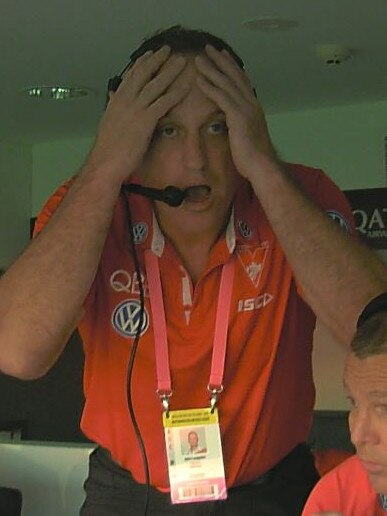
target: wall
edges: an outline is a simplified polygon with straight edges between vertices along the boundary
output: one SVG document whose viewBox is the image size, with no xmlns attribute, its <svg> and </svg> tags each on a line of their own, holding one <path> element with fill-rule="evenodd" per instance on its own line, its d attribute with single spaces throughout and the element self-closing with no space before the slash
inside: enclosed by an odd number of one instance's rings
<svg viewBox="0 0 387 516">
<path fill-rule="evenodd" d="M 32 178 L 32 206 L 31 216 L 35 216 L 39 211 L 44 202 L 59 185 L 62 182 L 77 172 L 83 163 L 91 147 L 93 141 L 93 137 L 71 140 L 62 140 L 50 142 L 45 142 L 34 146 L 33 151 Z"/>
<path fill-rule="evenodd" d="M 290 161 L 301 162 L 322 168 L 331 176 L 342 189 L 351 189 L 381 187 L 387 186 L 386 172 L 384 166 L 384 138 L 387 134 L 387 101 L 370 103 L 275 115 L 269 118 L 269 124 L 273 140 L 284 158 Z"/>
<path fill-rule="evenodd" d="M 29 220 L 32 208 L 31 203 L 32 175 L 31 177 L 32 163 L 32 150 L 31 146 L 27 145 L 0 142 L 0 233 L 1 237 L 0 250 L 0 269 L 5 268 L 10 265 L 18 254 L 20 253 L 27 243 L 29 238 Z"/>
</svg>

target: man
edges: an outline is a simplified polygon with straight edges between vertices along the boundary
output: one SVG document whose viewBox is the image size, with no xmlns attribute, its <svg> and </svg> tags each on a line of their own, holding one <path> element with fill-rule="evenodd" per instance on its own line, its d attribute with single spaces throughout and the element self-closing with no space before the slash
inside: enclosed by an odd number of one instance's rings
<svg viewBox="0 0 387 516">
<path fill-rule="evenodd" d="M 314 489 L 305 507 L 303 515 L 308 516 L 316 513 L 327 514 L 319 511 L 336 511 L 340 514 L 355 516 L 373 516 L 387 514 L 387 305 L 385 310 L 373 316 L 360 327 L 351 345 L 351 350 L 348 354 L 344 374 L 344 384 L 351 406 L 349 416 L 351 439 L 356 448 L 357 454 L 348 459 L 321 479 Z"/>
<path fill-rule="evenodd" d="M 387 289 L 386 270 L 378 258 L 341 231 L 315 203 L 350 218 L 350 210 L 342 194 L 321 171 L 280 162 L 273 147 L 261 107 L 239 58 L 226 43 L 207 33 L 173 27 L 146 40 L 134 54 L 116 92 L 112 91 L 93 148 L 77 178 L 60 188 L 48 202 L 38 220 L 36 238 L 0 282 L 0 366 L 3 371 L 22 378 L 39 377 L 53 365 L 78 321 L 85 351 L 85 405 L 81 425 L 83 432 L 100 446 L 91 458 L 83 515 L 142 514 L 149 509 L 151 514 L 299 514 L 307 495 L 317 478 L 312 457 L 304 444 L 310 429 L 314 396 L 311 368 L 311 347 L 315 319 L 309 305 L 344 344 L 350 343 L 360 311 L 370 299 Z M 167 425 L 198 425 L 198 417 L 212 439 L 208 446 L 217 458 L 212 470 L 200 471 L 208 483 L 194 482 L 195 461 L 188 461 L 190 470 L 167 470 L 167 463 L 176 467 L 176 429 Z M 187 195 L 179 208 L 127 193 L 128 182 L 159 189 L 172 185 Z M 196 494 L 201 503 L 188 503 Z"/>
<path fill-rule="evenodd" d="M 188 447 L 186 453 L 186 454 L 191 455 L 199 454 L 203 454 L 207 453 L 207 449 L 206 448 L 199 445 L 199 437 L 197 432 L 195 431 L 190 431 L 188 434 L 187 438 L 188 442 Z"/>
</svg>

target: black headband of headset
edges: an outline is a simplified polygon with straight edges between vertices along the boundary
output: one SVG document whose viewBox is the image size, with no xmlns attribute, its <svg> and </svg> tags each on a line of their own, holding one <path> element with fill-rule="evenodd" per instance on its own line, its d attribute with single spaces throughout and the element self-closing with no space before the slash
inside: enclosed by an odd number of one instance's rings
<svg viewBox="0 0 387 516">
<path fill-rule="evenodd" d="M 108 93 L 111 92 L 116 92 L 122 81 L 122 76 L 125 71 L 131 66 L 130 62 L 121 73 L 120 75 L 117 75 L 109 79 L 107 89 Z M 253 88 L 253 90 L 255 97 L 257 97 L 257 93 L 255 88 Z"/>
<path fill-rule="evenodd" d="M 107 86 L 108 92 L 113 92 L 117 91 L 118 88 L 122 81 L 122 79 L 121 75 L 116 75 L 108 80 L 108 88 Z"/>
<path fill-rule="evenodd" d="M 118 88 L 122 81 L 123 75 L 145 51 L 144 45 L 142 45 L 134 51 L 130 56 L 129 62 L 119 74 L 113 77 L 108 80 L 108 92 L 115 92 Z M 226 48 L 231 54 L 233 58 L 236 62 L 240 68 L 245 69 L 244 61 L 235 53 L 231 47 L 228 47 L 228 45 L 224 46 L 224 42 L 217 43 L 214 41 L 211 43 L 219 50 Z M 151 46 L 151 50 L 155 51 L 161 48 L 158 43 L 154 42 L 154 46 Z M 171 52 L 174 52 L 173 47 Z M 174 49 L 178 52 L 180 50 Z M 182 54 L 184 51 L 182 48 Z M 189 52 L 189 49 L 186 50 Z"/>
</svg>

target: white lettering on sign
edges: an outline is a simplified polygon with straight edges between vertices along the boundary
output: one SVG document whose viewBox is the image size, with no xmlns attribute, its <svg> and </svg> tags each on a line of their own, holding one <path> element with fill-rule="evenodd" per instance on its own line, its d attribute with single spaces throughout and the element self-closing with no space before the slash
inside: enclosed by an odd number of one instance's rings
<svg viewBox="0 0 387 516">
<path fill-rule="evenodd" d="M 386 230 L 387 226 L 387 208 L 380 209 L 376 208 L 369 214 L 363 210 L 357 209 L 353 210 L 353 216 L 354 214 L 357 230 L 363 234 L 367 234 L 371 231 L 371 236 L 373 232 Z M 379 236 L 377 233 L 375 236 Z M 380 236 L 384 236 L 382 233 Z"/>
</svg>

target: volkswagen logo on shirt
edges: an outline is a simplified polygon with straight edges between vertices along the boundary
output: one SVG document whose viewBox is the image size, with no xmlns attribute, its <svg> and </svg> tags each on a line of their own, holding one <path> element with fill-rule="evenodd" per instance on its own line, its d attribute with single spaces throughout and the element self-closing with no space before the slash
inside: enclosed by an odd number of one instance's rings
<svg viewBox="0 0 387 516">
<path fill-rule="evenodd" d="M 130 300 L 126 300 L 117 305 L 112 314 L 112 323 L 115 330 L 121 335 L 128 338 L 133 338 L 136 336 L 140 323 L 141 305 L 139 300 L 132 299 Z M 146 308 L 144 307 L 143 319 L 140 334 L 142 336 L 148 328 L 149 324 L 149 317 Z"/>
<path fill-rule="evenodd" d="M 135 244 L 139 244 L 143 243 L 146 239 L 148 234 L 148 227 L 146 223 L 144 222 L 140 222 L 133 226 L 133 234 L 134 242 Z"/>
<path fill-rule="evenodd" d="M 241 220 L 238 220 L 237 225 L 240 233 L 242 237 L 246 239 L 250 239 L 252 236 L 252 230 L 250 226 L 245 222 Z"/>
<path fill-rule="evenodd" d="M 351 233 L 351 228 L 349 224 L 342 214 L 337 211 L 333 210 L 328 210 L 326 213 L 331 219 L 339 225 L 339 227 L 348 233 Z"/>
</svg>

